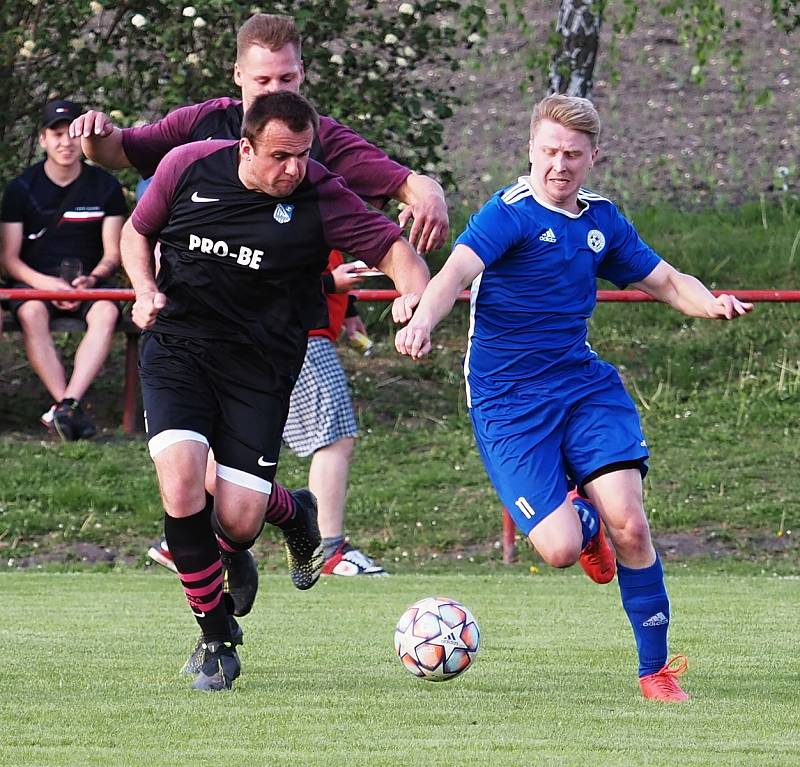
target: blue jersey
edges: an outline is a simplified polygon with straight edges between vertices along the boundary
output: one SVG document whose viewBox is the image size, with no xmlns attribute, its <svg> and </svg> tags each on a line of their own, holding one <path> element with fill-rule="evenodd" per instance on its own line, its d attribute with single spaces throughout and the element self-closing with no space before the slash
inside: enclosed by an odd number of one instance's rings
<svg viewBox="0 0 800 767">
<path fill-rule="evenodd" d="M 581 212 L 574 214 L 551 206 L 535 198 L 529 177 L 520 177 L 517 183 L 496 193 L 471 219 L 455 243 L 469 246 L 485 264 L 485 270 L 474 281 L 471 290 L 471 319 L 465 369 L 469 405 L 502 394 L 521 381 L 548 382 L 561 377 L 596 356 L 588 341 L 588 320 L 596 305 L 596 277 L 602 277 L 621 287 L 646 278 L 661 260 L 610 201 L 581 188 L 578 197 Z"/>
</svg>

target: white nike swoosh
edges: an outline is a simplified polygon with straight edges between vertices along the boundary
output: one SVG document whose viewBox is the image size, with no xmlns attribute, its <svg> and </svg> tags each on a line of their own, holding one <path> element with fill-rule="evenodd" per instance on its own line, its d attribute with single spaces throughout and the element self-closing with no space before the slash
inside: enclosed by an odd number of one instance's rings
<svg viewBox="0 0 800 767">
<path fill-rule="evenodd" d="M 191 197 L 191 201 L 197 203 L 203 203 L 216 202 L 220 201 L 219 198 L 212 198 L 204 197 L 200 196 L 197 192 L 194 192 Z"/>
<path fill-rule="evenodd" d="M 268 462 L 263 460 L 263 456 L 257 460 L 258 465 L 264 467 L 275 466 L 277 462 Z"/>
<path fill-rule="evenodd" d="M 195 617 L 200 618 L 206 617 L 206 613 L 204 612 L 196 611 L 192 608 L 192 612 Z"/>
</svg>

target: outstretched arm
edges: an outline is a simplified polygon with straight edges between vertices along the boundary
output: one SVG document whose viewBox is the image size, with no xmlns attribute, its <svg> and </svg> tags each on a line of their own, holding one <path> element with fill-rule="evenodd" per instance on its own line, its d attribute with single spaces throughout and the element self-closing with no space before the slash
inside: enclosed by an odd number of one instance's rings
<svg viewBox="0 0 800 767">
<path fill-rule="evenodd" d="M 116 127 L 105 113 L 94 110 L 90 110 L 74 120 L 69 127 L 69 135 L 73 137 L 80 137 L 83 152 L 87 158 L 104 167 L 112 169 L 120 169 L 130 167 L 131 163 L 123 148 L 121 129 Z"/>
<path fill-rule="evenodd" d="M 407 204 L 399 216 L 399 223 L 404 229 L 410 218 L 413 222 L 408 237 L 410 243 L 422 254 L 442 247 L 447 240 L 449 225 L 446 201 L 442 187 L 431 177 L 415 173 L 411 173 L 393 195 L 395 200 Z"/>
<path fill-rule="evenodd" d="M 417 359 L 427 354 L 431 348 L 431 334 L 436 325 L 451 311 L 459 293 L 477 277 L 484 270 L 484 263 L 470 247 L 459 243 L 455 248 L 440 271 L 429 283 L 410 322 L 399 330 L 395 338 L 395 344 L 397 351 Z"/>
<path fill-rule="evenodd" d="M 740 302 L 735 296 L 724 294 L 716 297 L 695 277 L 678 271 L 665 261 L 661 261 L 645 279 L 632 285 L 658 300 L 666 303 L 687 316 L 703 318 L 732 320 L 753 310 L 753 304 Z"/>
</svg>

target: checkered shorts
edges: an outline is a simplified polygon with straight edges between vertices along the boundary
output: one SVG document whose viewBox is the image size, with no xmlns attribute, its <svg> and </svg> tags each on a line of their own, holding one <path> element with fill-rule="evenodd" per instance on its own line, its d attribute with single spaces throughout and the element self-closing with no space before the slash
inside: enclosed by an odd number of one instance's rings
<svg viewBox="0 0 800 767">
<path fill-rule="evenodd" d="M 304 457 L 345 437 L 357 437 L 357 427 L 346 376 L 332 342 L 325 337 L 311 337 L 301 371 L 291 396 L 289 412 L 282 439 L 297 456 Z"/>
</svg>

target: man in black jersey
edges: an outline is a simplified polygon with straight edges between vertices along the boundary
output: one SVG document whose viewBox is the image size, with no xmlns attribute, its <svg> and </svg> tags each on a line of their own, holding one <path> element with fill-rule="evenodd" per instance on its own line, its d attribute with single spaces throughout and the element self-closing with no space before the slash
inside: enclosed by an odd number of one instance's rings
<svg viewBox="0 0 800 767">
<path fill-rule="evenodd" d="M 220 98 L 176 109 L 159 122 L 134 128 L 118 129 L 104 113 L 91 111 L 71 125 L 72 134 L 81 136 L 87 156 L 108 167 L 120 168 L 132 165 L 144 176 L 151 175 L 165 154 L 172 148 L 191 141 L 220 138 L 239 139 L 243 113 L 258 95 L 281 90 L 299 92 L 305 78 L 300 34 L 292 17 L 257 13 L 242 25 L 237 36 L 237 54 L 233 72 L 235 84 L 241 89 L 241 99 Z M 350 189 L 375 207 L 383 207 L 390 198 L 408 205 L 400 214 L 401 227 L 410 222 L 409 239 L 422 253 L 443 246 L 448 234 L 447 208 L 442 189 L 436 180 L 396 163 L 354 131 L 324 115 L 310 156 L 344 178 Z M 308 484 L 318 498 L 320 523 L 329 564 L 347 547 L 344 532 L 345 503 L 352 439 L 342 438 L 320 447 L 313 453 Z M 257 587 L 257 570 L 249 552 L 225 555 L 227 585 L 236 603 L 236 615 L 246 615 L 252 607 Z M 304 372 L 303 382 L 311 381 L 321 392 L 317 400 L 331 399 L 330 385 L 323 372 L 310 363 Z M 172 565 L 168 549 L 162 542 L 149 550 L 149 556 L 168 567 Z M 335 354 L 331 349 L 328 364 L 339 366 Z M 210 485 L 215 473 L 209 472 Z M 311 441 L 318 435 L 307 435 Z M 369 560 L 361 555 L 361 563 Z"/>
<path fill-rule="evenodd" d="M 406 322 L 428 279 L 427 266 L 402 237 L 400 227 L 366 205 L 323 167 L 309 158 L 317 123 L 315 110 L 298 94 L 283 92 L 257 97 L 245 117 L 241 141 L 200 141 L 172 150 L 159 165 L 153 181 L 123 232 L 123 262 L 136 292 L 133 319 L 144 331 L 140 364 L 149 446 L 158 474 L 164 506 L 167 541 L 188 601 L 202 630 L 203 660 L 193 687 L 203 690 L 229 689 L 241 669 L 235 647 L 242 633 L 225 604 L 219 546 L 226 551 L 249 550 L 267 520 L 284 530 L 293 580 L 300 589 L 312 587 L 323 564 L 314 504 L 296 494 L 272 492 L 291 387 L 303 361 L 308 330 L 324 321 L 325 305 L 319 282 L 331 249 L 343 249 L 389 275 L 402 295 L 393 306 L 394 319 Z M 218 464 L 215 503 L 205 495 L 204 478 L 208 449 L 213 448 Z M 160 271 L 154 276 L 153 247 L 157 238 L 161 248 Z"/>
</svg>

